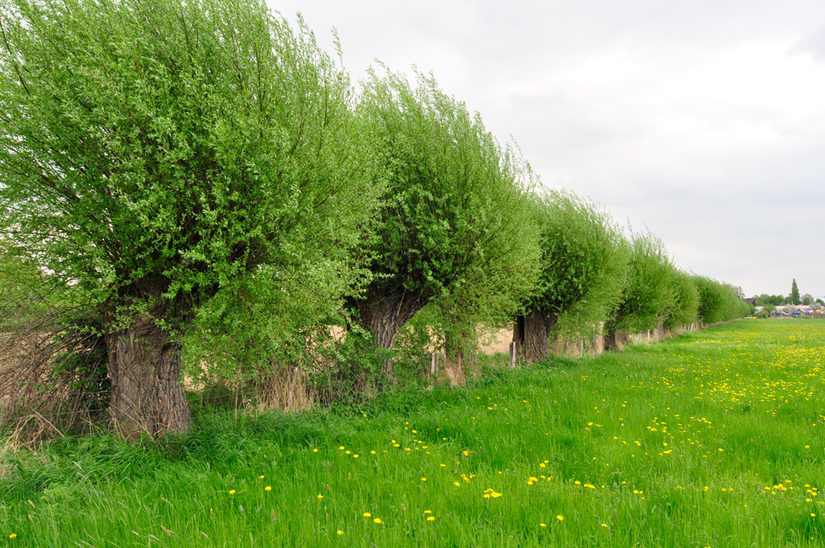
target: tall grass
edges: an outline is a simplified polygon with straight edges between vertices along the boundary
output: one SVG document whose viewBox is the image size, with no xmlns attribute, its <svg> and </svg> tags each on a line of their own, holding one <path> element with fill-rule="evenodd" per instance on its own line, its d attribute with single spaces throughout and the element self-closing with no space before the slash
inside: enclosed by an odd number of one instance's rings
<svg viewBox="0 0 825 548">
<path fill-rule="evenodd" d="M 825 322 L 743 320 L 651 346 L 632 346 L 626 352 L 577 361 L 555 360 L 513 371 L 502 370 L 467 388 L 390 392 L 371 405 L 349 410 L 247 416 L 212 412 L 197 416 L 194 433 L 162 442 L 123 443 L 107 435 L 59 441 L 37 453 L 7 452 L 1 462 L 4 475 L 0 483 L 0 534 L 9 545 L 30 546 L 594 546 L 817 546 L 825 544 L 825 438 L 825 380 L 821 350 L 825 344 Z"/>
</svg>

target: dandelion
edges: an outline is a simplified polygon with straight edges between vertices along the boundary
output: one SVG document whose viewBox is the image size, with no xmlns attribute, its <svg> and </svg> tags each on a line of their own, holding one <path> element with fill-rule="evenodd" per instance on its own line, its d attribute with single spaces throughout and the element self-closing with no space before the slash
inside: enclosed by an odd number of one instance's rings
<svg viewBox="0 0 825 548">
<path fill-rule="evenodd" d="M 431 510 L 426 510 L 425 509 L 424 514 L 430 514 L 432 513 Z"/>
<path fill-rule="evenodd" d="M 372 516 L 373 515 L 369 512 L 365 512 L 361 515 L 363 515 L 363 517 L 367 517 L 368 518 Z"/>
<path fill-rule="evenodd" d="M 13 539 L 17 537 L 17 534 L 13 533 L 12 532 L 9 536 L 10 539 Z"/>
<path fill-rule="evenodd" d="M 430 521 L 435 521 L 435 517 L 433 516 L 428 516 L 426 519 L 426 521 L 432 522 Z"/>
<path fill-rule="evenodd" d="M 422 477 L 420 478 L 422 482 L 426 482 L 427 480 L 427 478 L 426 477 Z"/>
<path fill-rule="evenodd" d="M 317 453 L 319 450 L 316 448 L 314 448 L 313 451 L 313 453 Z"/>
<path fill-rule="evenodd" d="M 337 535 L 339 535 L 340 536 L 344 534 L 343 530 L 339 530 L 341 529 L 337 530 Z"/>
<path fill-rule="evenodd" d="M 265 475 L 261 475 L 260 474 L 259 479 L 264 479 L 265 477 Z"/>
<path fill-rule="evenodd" d="M 385 523 L 379 518 L 377 517 L 373 519 L 373 522 L 376 524 L 380 524 L 378 525 Z"/>
<path fill-rule="evenodd" d="M 229 496 L 230 495 L 234 495 L 236 492 L 236 490 L 234 489 L 232 489 L 228 491 Z"/>
<path fill-rule="evenodd" d="M 319 500 L 324 498 L 325 497 L 321 494 L 318 494 L 317 496 L 317 500 L 318 498 Z"/>
<path fill-rule="evenodd" d="M 556 516 L 557 520 L 561 521 L 565 520 L 564 519 L 563 515 L 558 515 Z"/>
<path fill-rule="evenodd" d="M 264 487 L 265 491 L 267 491 L 267 492 L 272 490 L 272 487 L 269 485 L 268 484 L 265 488 Z"/>
</svg>

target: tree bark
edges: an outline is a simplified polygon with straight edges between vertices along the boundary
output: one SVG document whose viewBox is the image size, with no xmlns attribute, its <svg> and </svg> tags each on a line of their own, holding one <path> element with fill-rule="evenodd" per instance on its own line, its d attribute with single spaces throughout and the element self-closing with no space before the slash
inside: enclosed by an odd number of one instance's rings
<svg viewBox="0 0 825 548">
<path fill-rule="evenodd" d="M 143 431 L 151 435 L 163 435 L 168 432 L 183 432 L 190 428 L 190 412 L 181 381 L 180 345 L 172 341 L 168 332 L 158 327 L 154 319 L 145 315 L 140 315 L 125 329 L 108 332 L 105 336 L 108 358 L 108 370 L 111 381 L 110 412 L 117 428 L 130 439 L 139 438 Z"/>
<path fill-rule="evenodd" d="M 447 365 L 463 372 L 468 367 L 474 376 L 477 376 L 478 372 L 477 357 L 477 334 L 475 326 L 454 327 L 459 323 L 457 319 L 454 324 L 448 327 L 445 332 L 445 354 Z"/>
<path fill-rule="evenodd" d="M 604 339 L 604 349 L 607 350 L 619 351 L 623 350 L 624 346 L 629 340 L 628 334 L 625 331 L 613 328 L 608 328 L 607 333 Z"/>
<path fill-rule="evenodd" d="M 375 343 L 379 349 L 387 351 L 392 349 L 395 339 L 401 327 L 409 321 L 422 306 L 419 300 L 403 291 L 384 293 L 368 290 L 366 298 L 357 303 L 361 325 L 371 333 Z M 387 377 L 393 378 L 393 367 L 391 358 L 387 356 L 382 359 L 382 368 Z"/>
<path fill-rule="evenodd" d="M 519 354 L 526 362 L 533 362 L 546 359 L 548 354 L 550 332 L 557 322 L 557 315 L 546 315 L 533 311 L 526 315 L 518 317 L 514 330 L 514 341 L 518 343 Z"/>
</svg>

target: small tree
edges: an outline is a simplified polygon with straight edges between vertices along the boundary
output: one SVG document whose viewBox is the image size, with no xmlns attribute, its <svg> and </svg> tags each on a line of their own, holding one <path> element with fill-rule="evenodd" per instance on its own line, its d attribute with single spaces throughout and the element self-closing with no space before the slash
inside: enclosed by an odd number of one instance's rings
<svg viewBox="0 0 825 548">
<path fill-rule="evenodd" d="M 514 340 L 519 343 L 522 357 L 529 361 L 541 360 L 547 356 L 550 332 L 555 328 L 558 332 L 570 335 L 583 335 L 595 332 L 619 302 L 624 286 L 629 254 L 628 246 L 608 214 L 589 202 L 567 192 L 551 192 L 545 197 L 536 199 L 535 213 L 541 232 L 540 248 L 541 252 L 540 274 L 533 295 L 526 301 L 524 314 L 518 317 L 514 331 Z"/>
<path fill-rule="evenodd" d="M 507 151 L 502 149 L 484 126 L 479 116 L 470 114 L 464 104 L 444 94 L 433 78 L 418 74 L 415 88 L 402 76 L 388 72 L 383 78 L 372 72 L 365 84 L 359 111 L 366 121 L 375 154 L 380 160 L 386 191 L 378 218 L 376 234 L 366 245 L 372 261 L 373 279 L 363 295 L 353 302 L 362 324 L 372 335 L 377 346 L 382 349 L 391 349 L 399 329 L 430 301 L 439 298 L 476 302 L 475 291 L 493 289 L 489 281 L 481 281 L 485 272 L 514 272 L 513 265 L 521 261 L 529 270 L 530 254 L 524 254 L 523 235 L 516 234 L 524 195 L 523 166 Z M 385 371 L 392 375 L 391 360 L 385 360 Z"/>
<path fill-rule="evenodd" d="M 795 277 L 792 282 L 792 286 L 791 291 L 789 296 L 789 300 L 791 304 L 798 305 L 800 304 L 800 295 L 796 280 L 795 281 Z"/>
<path fill-rule="evenodd" d="M 617 335 L 620 330 L 626 332 L 639 332 L 655 328 L 675 303 L 675 291 L 672 279 L 676 272 L 668 256 L 661 240 L 650 234 L 638 234 L 633 236 L 631 245 L 632 253 L 628 270 L 628 281 L 620 303 L 614 314 L 606 324 L 607 336 L 606 344 L 613 348 L 618 346 Z"/>
<path fill-rule="evenodd" d="M 698 319 L 699 299 L 699 293 L 696 285 L 690 275 L 678 270 L 673 273 L 671 280 L 674 299 L 672 306 L 667 312 L 664 324 L 666 328 L 674 328 L 694 323 Z"/>
<path fill-rule="evenodd" d="M 305 267 L 348 270 L 348 250 L 358 241 L 371 216 L 374 193 L 362 166 L 366 163 L 355 142 L 355 119 L 347 103 L 350 91 L 346 74 L 318 49 L 311 33 L 302 25 L 295 34 L 284 21 L 271 15 L 263 1 L 177 0 L 142 0 L 138 2 L 100 2 L 93 0 L 0 0 L 0 205 L 0 229 L 35 260 L 63 280 L 81 285 L 93 294 L 104 320 L 113 417 L 127 433 L 181 431 L 189 427 L 189 410 L 180 381 L 180 337 L 201 306 L 221 290 L 248 276 L 300 274 Z"/>
</svg>

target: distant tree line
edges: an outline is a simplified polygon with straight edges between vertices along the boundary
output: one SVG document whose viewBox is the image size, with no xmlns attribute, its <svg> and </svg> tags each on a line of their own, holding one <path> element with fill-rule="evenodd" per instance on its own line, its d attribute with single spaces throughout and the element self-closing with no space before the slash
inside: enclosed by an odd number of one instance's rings
<svg viewBox="0 0 825 548">
<path fill-rule="evenodd" d="M 378 66 L 356 87 L 336 59 L 320 49 L 303 21 L 294 29 L 259 0 L 145 0 L 138 2 L 79 0 L 0 0 L 0 291 L 0 321 L 8 343 L 37 340 L 30 395 L 65 396 L 60 405 L 105 408 L 116 426 L 129 436 L 188 430 L 191 407 L 181 377 L 200 395 L 217 386 L 235 386 L 235 401 L 258 397 L 281 372 L 311 375 L 320 399 L 370 393 L 405 376 L 420 376 L 418 361 L 404 359 L 405 352 L 437 345 L 455 368 L 473 367 L 481 330 L 512 326 L 524 360 L 545 359 L 552 338 L 624 333 L 741 317 L 750 311 L 727 284 L 678 270 L 657 236 L 623 231 L 601 207 L 568 191 L 545 191 L 515 145 L 499 143 L 464 103 L 444 93 L 431 76 L 418 74 L 412 79 Z"/>
<path fill-rule="evenodd" d="M 816 299 L 810 294 L 805 294 L 800 297 L 800 294 L 796 280 L 792 279 L 791 291 L 788 296 L 762 294 L 757 297 L 756 302 L 756 306 L 770 306 L 793 305 L 810 305 L 815 303 L 824 304 L 821 299 Z"/>
</svg>

